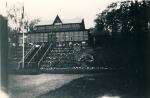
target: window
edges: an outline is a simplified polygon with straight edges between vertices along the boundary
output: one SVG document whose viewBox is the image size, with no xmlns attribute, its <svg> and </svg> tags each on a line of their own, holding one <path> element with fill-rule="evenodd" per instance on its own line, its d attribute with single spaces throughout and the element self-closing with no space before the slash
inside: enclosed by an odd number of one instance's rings
<svg viewBox="0 0 150 98">
<path fill-rule="evenodd" d="M 73 24 L 72 27 L 74 29 L 80 29 L 80 25 L 78 24 Z"/>
<path fill-rule="evenodd" d="M 52 26 L 47 26 L 45 27 L 47 31 L 48 30 L 52 29 Z"/>
<path fill-rule="evenodd" d="M 81 32 L 83 31 L 79 32 L 79 36 L 83 36 L 83 32 Z"/>
<path fill-rule="evenodd" d="M 36 29 L 39 30 L 44 30 L 46 28 L 44 26 L 40 26 Z"/>
<path fill-rule="evenodd" d="M 43 37 L 44 42 L 48 42 L 48 34 L 46 33 L 43 35 L 44 39 Z"/>
<path fill-rule="evenodd" d="M 65 29 L 69 29 L 70 27 L 70 25 L 63 25 L 62 27 Z"/>
<path fill-rule="evenodd" d="M 74 32 L 74 36 L 78 36 L 78 32 Z"/>
</svg>

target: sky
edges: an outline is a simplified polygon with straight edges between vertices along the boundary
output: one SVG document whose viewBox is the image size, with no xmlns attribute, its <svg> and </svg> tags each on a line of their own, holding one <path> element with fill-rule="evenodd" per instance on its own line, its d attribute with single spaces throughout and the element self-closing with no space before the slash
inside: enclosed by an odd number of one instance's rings
<svg viewBox="0 0 150 98">
<path fill-rule="evenodd" d="M 25 9 L 25 14 L 29 19 L 33 19 L 40 18 L 40 19 L 45 21 L 46 20 L 55 20 L 53 19 L 57 16 L 55 15 L 59 15 L 61 19 L 69 19 L 80 18 L 84 18 L 85 23 L 85 27 L 87 28 L 94 27 L 94 19 L 96 18 L 96 14 L 97 14 L 103 11 L 107 6 L 113 2 L 117 1 L 119 0 L 0 0 L 0 13 L 3 14 L 5 13 L 6 7 L 5 8 L 7 2 L 8 7 L 13 5 L 16 4 L 20 4 L 24 5 Z"/>
</svg>

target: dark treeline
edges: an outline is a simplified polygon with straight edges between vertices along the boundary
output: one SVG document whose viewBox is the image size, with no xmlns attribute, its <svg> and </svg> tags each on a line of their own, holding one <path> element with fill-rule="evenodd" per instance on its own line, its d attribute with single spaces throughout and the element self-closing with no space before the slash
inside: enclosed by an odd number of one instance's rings
<svg viewBox="0 0 150 98">
<path fill-rule="evenodd" d="M 118 62 L 114 64 L 119 64 L 119 66 L 126 66 L 127 70 L 132 73 L 133 72 L 137 73 L 139 76 L 142 83 L 140 84 L 146 84 L 146 81 L 148 81 L 148 71 L 150 62 L 148 61 L 150 50 L 149 42 L 150 36 L 150 9 L 150 1 L 134 1 L 136 2 L 130 1 L 126 1 L 122 2 L 116 2 L 109 5 L 105 10 L 98 14 L 96 19 L 95 20 L 96 24 L 94 29 L 97 35 L 95 35 L 96 41 L 96 46 L 103 46 L 106 52 L 111 53 L 113 52 L 117 54 L 114 57 L 118 58 Z M 121 62 L 123 63 L 118 63 L 120 62 L 120 58 L 124 59 Z M 113 60 L 113 55 L 112 58 Z"/>
<path fill-rule="evenodd" d="M 110 4 L 102 13 L 98 14 L 98 16 L 96 20 L 95 18 L 96 25 L 95 27 L 97 31 L 104 31 L 108 33 L 108 34 L 113 36 L 118 35 L 120 35 L 125 38 L 129 38 L 129 36 L 131 37 L 138 38 L 145 34 L 149 30 L 150 26 L 150 1 L 144 1 L 140 2 L 134 1 L 136 2 L 127 1 L 123 1 L 125 2 L 118 2 Z"/>
</svg>

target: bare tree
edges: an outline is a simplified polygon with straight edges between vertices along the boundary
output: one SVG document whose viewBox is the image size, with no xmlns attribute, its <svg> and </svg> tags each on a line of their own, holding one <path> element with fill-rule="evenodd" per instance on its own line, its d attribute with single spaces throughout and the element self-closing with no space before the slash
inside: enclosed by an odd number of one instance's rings
<svg viewBox="0 0 150 98">
<path fill-rule="evenodd" d="M 9 30 L 9 38 L 12 44 L 13 43 L 14 43 L 16 47 L 18 45 L 19 35 L 19 33 L 23 33 L 21 32 L 27 33 L 33 30 L 34 25 L 38 23 L 39 21 L 40 23 L 40 19 L 35 19 L 31 20 L 27 19 L 27 15 L 25 15 L 24 6 L 23 4 L 18 4 L 8 7 L 7 2 L 6 5 L 6 11 L 8 20 Z"/>
</svg>

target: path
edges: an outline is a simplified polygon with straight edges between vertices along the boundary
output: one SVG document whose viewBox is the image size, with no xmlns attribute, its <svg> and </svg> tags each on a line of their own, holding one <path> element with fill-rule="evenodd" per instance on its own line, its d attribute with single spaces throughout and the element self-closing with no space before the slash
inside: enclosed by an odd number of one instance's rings
<svg viewBox="0 0 150 98">
<path fill-rule="evenodd" d="M 39 75 L 9 75 L 9 94 L 11 97 L 12 98 L 32 98 L 38 96 L 42 94 L 44 94 L 50 91 L 55 90 L 55 89 L 60 87 L 63 86 L 63 85 L 68 83 L 75 79 L 85 76 L 87 75 L 71 74 L 41 74 Z"/>
</svg>

